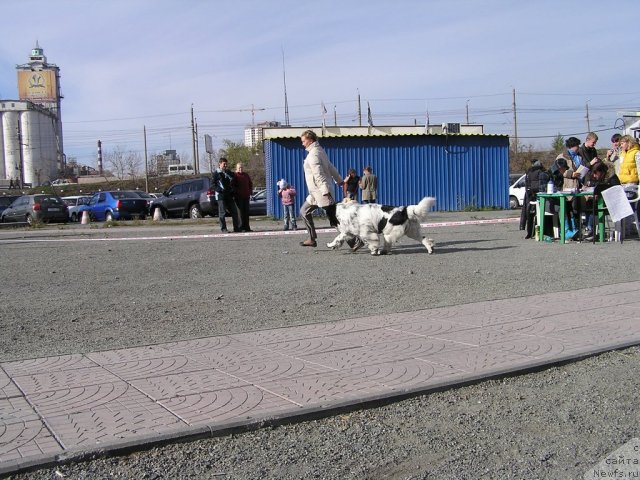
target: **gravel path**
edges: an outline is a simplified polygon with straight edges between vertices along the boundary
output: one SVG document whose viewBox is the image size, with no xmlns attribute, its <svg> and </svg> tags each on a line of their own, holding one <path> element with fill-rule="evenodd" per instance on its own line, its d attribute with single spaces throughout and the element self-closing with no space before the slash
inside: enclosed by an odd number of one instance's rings
<svg viewBox="0 0 640 480">
<path fill-rule="evenodd" d="M 216 233 L 213 223 L 191 224 L 187 222 L 151 228 L 134 227 L 106 229 L 54 228 L 25 233 L 20 230 L 0 230 L 0 267 L 4 277 L 0 310 L 0 361 L 134 346 L 221 334 L 528 295 L 639 280 L 640 241 L 632 240 L 622 244 L 572 244 L 563 246 L 523 240 L 516 223 L 435 228 L 428 233 L 438 243 L 435 255 L 427 255 L 421 246 L 404 241 L 392 255 L 383 257 L 298 247 L 301 236 L 210 239 L 22 243 L 23 238 L 62 238 L 80 233 L 94 238 Z M 156 448 L 117 457 L 103 458 L 15 475 L 15 479 L 56 478 L 86 478 L 476 478 L 581 478 L 588 468 L 638 434 L 640 422 L 636 373 L 640 360 L 640 350 L 632 348 L 520 376 L 501 378 L 331 417 Z M 435 213 L 430 222 L 506 216 L 509 212 L 465 214 Z M 259 229 L 275 228 L 275 222 L 253 223 Z"/>
</svg>

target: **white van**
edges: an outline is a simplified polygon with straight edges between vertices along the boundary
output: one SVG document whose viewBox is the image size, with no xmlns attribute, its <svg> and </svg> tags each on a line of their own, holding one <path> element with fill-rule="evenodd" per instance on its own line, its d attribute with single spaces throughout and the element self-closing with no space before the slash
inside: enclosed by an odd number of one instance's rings
<svg viewBox="0 0 640 480">
<path fill-rule="evenodd" d="M 521 208 L 524 202 L 525 190 L 525 179 L 526 175 L 522 174 L 509 188 L 509 196 L 510 208 L 513 209 Z"/>
<path fill-rule="evenodd" d="M 173 165 L 168 165 L 168 175 L 194 175 L 194 167 L 190 164 L 175 164 Z"/>
</svg>

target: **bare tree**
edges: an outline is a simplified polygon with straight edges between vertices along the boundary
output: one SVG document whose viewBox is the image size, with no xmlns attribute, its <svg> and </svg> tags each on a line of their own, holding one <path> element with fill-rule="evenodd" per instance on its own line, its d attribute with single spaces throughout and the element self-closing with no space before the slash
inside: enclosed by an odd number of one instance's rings
<svg viewBox="0 0 640 480">
<path fill-rule="evenodd" d="M 141 154 L 137 152 L 129 151 L 125 157 L 126 172 L 130 178 L 135 179 L 138 175 L 142 166 L 142 158 Z"/>
<path fill-rule="evenodd" d="M 119 180 L 123 180 L 126 171 L 125 152 L 124 148 L 120 146 L 116 146 L 113 150 L 105 152 L 104 156 L 106 164 Z"/>
<path fill-rule="evenodd" d="M 132 151 L 127 151 L 121 146 L 116 146 L 114 149 L 105 153 L 105 161 L 110 170 L 114 172 L 115 176 L 120 180 L 122 180 L 127 176 L 135 178 L 139 173 L 142 162 L 141 156 L 139 153 Z"/>
</svg>

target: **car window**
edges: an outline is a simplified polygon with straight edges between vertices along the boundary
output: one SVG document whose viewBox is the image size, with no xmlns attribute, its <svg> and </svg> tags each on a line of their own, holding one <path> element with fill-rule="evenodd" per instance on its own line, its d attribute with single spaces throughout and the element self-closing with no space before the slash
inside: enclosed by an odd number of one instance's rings
<svg viewBox="0 0 640 480">
<path fill-rule="evenodd" d="M 104 193 L 100 193 L 98 197 L 98 202 L 105 202 L 106 200 L 106 194 Z"/>
<path fill-rule="evenodd" d="M 170 188 L 170 189 L 167 193 L 168 196 L 172 196 L 180 194 L 183 192 L 183 185 L 181 184 L 177 184 Z"/>
<path fill-rule="evenodd" d="M 34 200 L 42 204 L 51 205 L 62 205 L 63 203 L 59 197 L 49 196 L 37 196 Z"/>
<path fill-rule="evenodd" d="M 78 203 L 78 199 L 68 198 L 63 198 L 63 203 L 68 206 L 70 207 L 72 206 L 76 206 Z"/>
<path fill-rule="evenodd" d="M 514 186 L 516 188 L 520 188 L 525 187 L 526 176 L 522 176 L 516 183 Z"/>
<path fill-rule="evenodd" d="M 266 197 L 266 191 L 264 190 L 255 194 L 252 198 L 254 200 L 264 200 Z"/>
<path fill-rule="evenodd" d="M 189 190 L 191 192 L 196 192 L 201 191 L 204 187 L 204 181 L 202 180 L 191 182 Z"/>
<path fill-rule="evenodd" d="M 98 201 L 99 195 L 94 195 L 90 200 L 88 203 L 88 205 L 95 205 Z"/>
<path fill-rule="evenodd" d="M 115 199 L 136 198 L 140 198 L 138 197 L 140 196 L 133 192 L 127 191 L 121 191 L 117 192 L 111 192 L 112 197 Z"/>
<path fill-rule="evenodd" d="M 16 200 L 16 197 L 10 196 L 8 197 L 0 197 L 0 206 L 8 206 Z"/>
</svg>

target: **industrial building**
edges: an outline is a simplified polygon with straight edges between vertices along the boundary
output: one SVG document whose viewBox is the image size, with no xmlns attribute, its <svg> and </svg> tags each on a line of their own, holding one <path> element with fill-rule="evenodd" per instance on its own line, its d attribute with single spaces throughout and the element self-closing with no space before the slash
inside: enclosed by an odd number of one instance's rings
<svg viewBox="0 0 640 480">
<path fill-rule="evenodd" d="M 360 176 L 365 166 L 371 166 L 374 174 L 378 177 L 378 203 L 390 205 L 404 205 L 415 204 L 425 196 L 437 197 L 437 211 L 460 211 L 471 208 L 509 208 L 508 190 L 509 176 L 509 135 L 483 135 L 481 125 L 444 124 L 435 126 L 340 127 L 310 128 L 318 135 L 320 143 L 339 172 L 346 177 L 349 168 L 354 168 Z M 263 130 L 267 189 L 267 214 L 282 218 L 282 206 L 277 194 L 276 182 L 282 177 L 297 188 L 295 211 L 299 211 L 307 193 L 302 166 L 306 153 L 300 142 L 300 135 L 306 128 L 268 128 Z M 342 200 L 342 194 L 336 186 L 337 199 Z"/>
<path fill-rule="evenodd" d="M 16 66 L 19 99 L 15 100 L 0 99 L 0 179 L 9 180 L 18 185 L 30 184 L 36 186 L 56 178 L 64 168 L 64 160 L 61 113 L 60 72 L 57 66 L 48 62 L 43 50 L 36 41 L 36 46 L 31 51 L 28 63 Z"/>
</svg>

